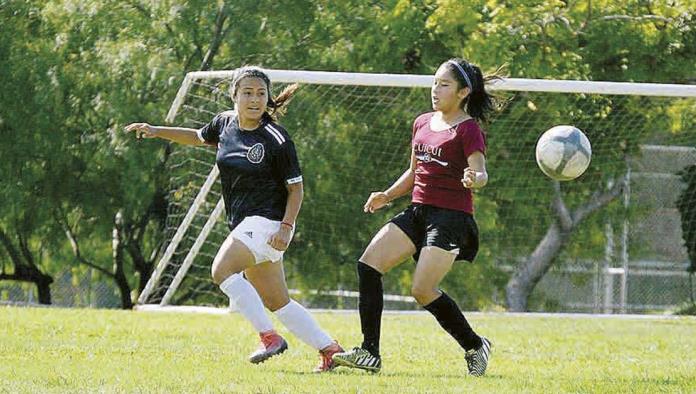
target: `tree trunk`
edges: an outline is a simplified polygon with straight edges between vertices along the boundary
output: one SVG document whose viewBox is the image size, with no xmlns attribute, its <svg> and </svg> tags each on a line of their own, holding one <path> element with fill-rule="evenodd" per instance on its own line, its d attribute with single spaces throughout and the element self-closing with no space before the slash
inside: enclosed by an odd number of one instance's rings
<svg viewBox="0 0 696 394">
<path fill-rule="evenodd" d="M 228 18 L 227 4 L 221 3 L 216 20 L 214 36 L 199 68 L 202 71 L 208 71 L 212 65 L 213 60 L 219 49 L 226 35 L 228 34 L 230 27 L 225 28 L 225 23 Z"/>
<path fill-rule="evenodd" d="M 506 286 L 506 301 L 508 305 L 508 309 L 513 312 L 522 312 L 527 310 L 527 303 L 530 295 L 536 285 L 543 277 L 551 266 L 553 261 L 569 238 L 571 232 L 563 232 L 558 224 L 552 223 L 547 232 L 532 254 L 520 265 L 511 278 Z"/>
<path fill-rule="evenodd" d="M 50 285 L 53 281 L 51 277 L 41 273 L 39 273 L 40 277 L 34 281 L 37 287 L 38 296 L 40 304 L 50 305 L 52 302 L 51 292 Z"/>
<path fill-rule="evenodd" d="M 125 248 L 132 262 L 134 273 L 138 282 L 137 287 L 139 295 L 144 289 L 149 280 L 157 260 L 163 251 L 164 239 L 164 230 L 168 213 L 167 187 L 169 182 L 166 176 L 156 177 L 155 184 L 155 189 L 149 208 L 133 221 L 138 225 L 124 225 L 121 229 L 122 238 L 125 243 Z M 143 241 L 148 224 L 153 222 L 157 224 L 162 239 L 154 239 L 156 245 L 151 249 L 149 257 L 145 257 Z M 162 159 L 158 165 L 156 173 L 161 174 L 167 174 L 167 162 L 172 152 L 171 144 L 167 144 L 164 148 Z"/>
<path fill-rule="evenodd" d="M 620 181 L 615 183 L 611 182 L 608 190 L 595 193 L 588 202 L 578 207 L 571 213 L 566 206 L 562 198 L 560 184 L 556 181 L 554 187 L 556 194 L 552 206 L 557 218 L 550 226 L 546 233 L 531 255 L 518 266 L 506 286 L 506 302 L 509 310 L 515 312 L 522 312 L 527 310 L 529 297 L 537 284 L 549 270 L 555 259 L 580 223 L 590 214 L 606 206 L 623 192 L 628 179 L 624 178 Z"/>
<path fill-rule="evenodd" d="M 124 268 L 123 247 L 122 237 L 123 217 L 122 211 L 120 209 L 115 216 L 114 221 L 114 225 L 112 233 L 112 243 L 113 271 L 114 279 L 119 290 L 121 299 L 121 304 L 123 309 L 132 309 L 133 305 L 131 298 L 131 289 L 126 277 Z"/>
<path fill-rule="evenodd" d="M 138 280 L 138 293 L 141 293 L 144 289 L 149 278 L 151 274 L 152 268 L 152 264 L 149 263 L 142 254 L 140 247 L 140 245 L 133 242 L 129 242 L 127 247 L 128 253 L 133 264 L 133 267 Z"/>
<path fill-rule="evenodd" d="M 0 280 L 10 280 L 34 283 L 37 287 L 39 303 L 48 305 L 51 304 L 51 291 L 50 286 L 53 281 L 52 277 L 40 271 L 34 262 L 33 256 L 24 237 L 18 234 L 19 246 L 16 246 L 3 230 L 0 227 L 0 242 L 5 248 L 14 266 L 14 273 L 10 274 L 0 273 Z"/>
</svg>

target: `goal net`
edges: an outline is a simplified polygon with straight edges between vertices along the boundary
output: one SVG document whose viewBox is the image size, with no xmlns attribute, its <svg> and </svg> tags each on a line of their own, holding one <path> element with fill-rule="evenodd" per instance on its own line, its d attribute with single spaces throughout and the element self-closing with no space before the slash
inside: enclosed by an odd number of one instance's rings
<svg viewBox="0 0 696 394">
<path fill-rule="evenodd" d="M 629 185 L 607 205 L 585 219 L 562 246 L 550 268 L 531 295 L 531 310 L 630 312 L 672 308 L 691 296 L 687 270 L 690 260 L 685 236 L 696 237 L 696 214 L 677 206 L 696 206 L 696 192 L 688 193 L 687 173 L 696 160 L 696 86 L 571 81 L 507 79 L 488 88 L 506 100 L 506 106 L 484 127 L 487 132 L 489 184 L 476 194 L 476 216 L 481 236 L 481 248 L 475 264 L 456 266 L 442 285 L 467 309 L 484 308 L 493 304 L 504 305 L 506 281 L 537 247 L 556 217 L 551 206 L 558 189 L 536 166 L 534 148 L 540 133 L 557 124 L 572 124 L 585 132 L 592 144 L 592 162 L 587 172 L 577 180 L 560 183 L 560 195 L 570 211 L 585 206 L 595 193 L 603 193 L 620 181 Z M 412 121 L 418 114 L 429 111 L 432 76 L 268 70 L 276 94 L 289 83 L 300 82 L 300 88 L 280 121 L 295 140 L 304 176 L 305 196 L 294 239 L 285 257 L 286 278 L 294 296 L 313 307 L 355 308 L 357 283 L 354 264 L 369 240 L 386 221 L 410 203 L 407 197 L 373 215 L 364 214 L 361 208 L 370 192 L 387 188 L 408 166 Z M 139 304 L 224 306 L 228 301 L 210 279 L 210 266 L 219 246 L 227 235 L 214 148 L 176 146 L 169 160 L 171 186 L 168 197 L 167 248 L 139 299 Z M 232 107 L 228 89 L 233 71 L 188 73 L 170 110 L 167 123 L 200 128 L 216 114 Z M 387 308 L 416 308 L 408 294 L 413 263 L 405 263 L 385 278 Z"/>
</svg>

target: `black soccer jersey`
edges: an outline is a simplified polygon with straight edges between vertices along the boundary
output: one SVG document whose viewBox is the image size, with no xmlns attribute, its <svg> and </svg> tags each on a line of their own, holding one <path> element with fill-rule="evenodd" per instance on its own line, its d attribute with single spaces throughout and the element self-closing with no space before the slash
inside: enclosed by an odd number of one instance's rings
<svg viewBox="0 0 696 394">
<path fill-rule="evenodd" d="M 215 116 L 211 122 L 199 130 L 199 136 L 206 144 L 218 146 L 216 161 L 220 173 L 228 225 L 231 231 L 247 216 L 260 216 L 273 220 L 283 220 L 288 194 L 285 184 L 294 184 L 302 181 L 302 176 L 294 144 L 287 133 L 281 126 L 269 121 L 262 121 L 260 126 L 254 130 L 244 130 L 239 127 L 238 119 L 235 112 L 229 111 Z"/>
</svg>

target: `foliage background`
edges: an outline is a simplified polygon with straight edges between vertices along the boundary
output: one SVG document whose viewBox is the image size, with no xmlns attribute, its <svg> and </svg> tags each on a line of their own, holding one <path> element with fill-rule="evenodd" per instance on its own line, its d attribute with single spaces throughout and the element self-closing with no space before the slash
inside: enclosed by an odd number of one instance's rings
<svg viewBox="0 0 696 394">
<path fill-rule="evenodd" d="M 696 24 L 693 1 L 604 0 L 566 1 L 439 0 L 327 1 L 289 0 L 190 1 L 0 0 L 0 175 L 0 280 L 21 281 L 36 285 L 40 302 L 51 303 L 50 283 L 67 268 L 77 276 L 92 272 L 91 281 L 113 283 L 120 306 L 130 307 L 144 285 L 161 250 L 166 209 L 167 162 L 174 148 L 164 143 L 138 144 L 120 132 L 125 124 L 138 120 L 161 123 L 186 71 L 230 68 L 251 62 L 271 68 L 431 74 L 442 61 L 456 54 L 491 70 L 505 63 L 511 77 L 678 83 L 693 83 L 696 78 Z M 489 255 L 482 264 L 449 276 L 447 284 L 466 308 L 482 308 L 497 303 L 492 295 L 502 291 L 508 276 L 495 268 Z M 323 259 L 321 267 L 305 258 L 289 273 L 299 287 L 315 284 L 353 286 L 352 265 L 361 247 L 357 243 Z M 645 108 L 645 102 L 638 99 L 622 102 L 622 111 L 663 123 L 675 142 L 684 141 L 682 133 L 693 132 L 693 105 Z M 505 240 L 498 235 L 523 230 L 541 234 L 553 217 L 546 215 L 528 229 L 505 221 L 503 216 L 483 220 L 489 244 L 503 249 Z M 637 144 L 658 138 L 648 130 L 618 129 L 608 121 L 590 139 L 611 133 L 614 143 L 625 133 L 627 142 L 608 159 L 619 159 L 636 150 Z M 500 208 L 513 199 L 508 178 L 492 178 L 485 201 Z M 623 170 L 620 163 L 609 173 L 595 173 L 600 181 L 579 183 L 571 196 L 580 199 Z M 513 170 L 504 168 L 509 139 L 492 143 L 493 161 L 502 175 Z M 516 98 L 506 110 L 512 119 L 523 119 L 531 97 Z M 411 283 L 403 272 L 388 284 L 390 291 L 407 294 Z M 372 188 L 382 188 L 400 172 L 398 168 L 370 180 Z M 600 113 L 609 103 L 598 102 L 588 113 L 574 116 L 576 123 Z M 342 187 L 328 182 L 309 186 L 308 195 L 319 195 L 319 188 Z M 335 114 L 352 134 L 350 114 Z M 602 228 L 589 226 L 583 237 L 590 239 Z M 322 163 L 306 162 L 305 167 L 322 169 Z M 487 278 L 497 291 L 481 284 Z M 527 185 L 531 194 L 541 186 Z"/>
</svg>

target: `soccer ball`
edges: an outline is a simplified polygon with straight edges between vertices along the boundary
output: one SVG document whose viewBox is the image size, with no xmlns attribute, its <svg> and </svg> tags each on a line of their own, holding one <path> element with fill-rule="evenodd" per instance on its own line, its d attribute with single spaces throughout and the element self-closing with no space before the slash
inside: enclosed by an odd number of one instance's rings
<svg viewBox="0 0 696 394">
<path fill-rule="evenodd" d="M 590 164 L 591 156 L 591 146 L 589 141 L 583 132 L 574 126 L 566 125 L 560 125 L 551 128 L 542 134 L 537 143 L 536 148 L 536 160 L 539 167 L 546 175 L 553 179 L 561 181 L 566 181 L 574 179 L 583 174 Z"/>
</svg>

